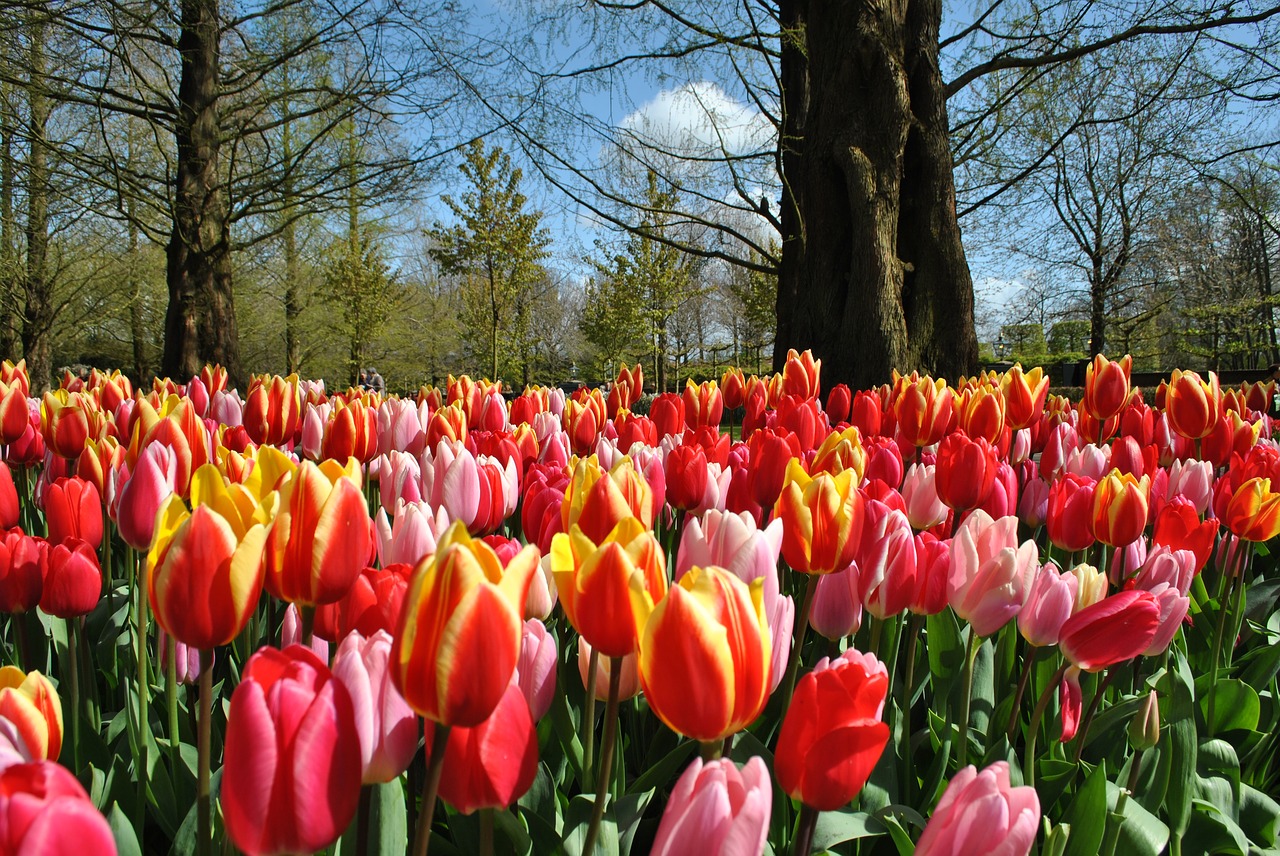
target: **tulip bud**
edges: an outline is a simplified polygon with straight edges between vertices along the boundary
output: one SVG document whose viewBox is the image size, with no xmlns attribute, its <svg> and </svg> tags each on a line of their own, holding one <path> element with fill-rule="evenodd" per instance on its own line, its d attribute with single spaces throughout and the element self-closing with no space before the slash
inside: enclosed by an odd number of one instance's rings
<svg viewBox="0 0 1280 856">
<path fill-rule="evenodd" d="M 363 783 L 369 784 L 389 781 L 397 777 L 408 768 L 418 744 L 417 717 L 390 681 L 389 662 L 392 640 L 390 633 L 380 630 L 367 638 L 355 631 L 345 637 L 338 649 L 333 662 L 333 677 L 347 688 L 352 701 L 356 729 L 359 735 L 363 766 Z"/>
<path fill-rule="evenodd" d="M 1134 750 L 1141 751 L 1152 748 L 1159 742 L 1161 726 L 1158 698 L 1155 691 L 1150 691 L 1139 710 L 1130 722 L 1127 731 L 1129 741 Z"/>
<path fill-rule="evenodd" d="M 680 777 L 667 803 L 651 851 L 652 856 L 696 856 L 710 853 L 738 856 L 763 852 L 771 815 L 772 797 L 768 769 L 760 757 L 754 755 L 740 770 L 732 761 L 725 759 L 707 762 L 696 758 Z"/>
</svg>

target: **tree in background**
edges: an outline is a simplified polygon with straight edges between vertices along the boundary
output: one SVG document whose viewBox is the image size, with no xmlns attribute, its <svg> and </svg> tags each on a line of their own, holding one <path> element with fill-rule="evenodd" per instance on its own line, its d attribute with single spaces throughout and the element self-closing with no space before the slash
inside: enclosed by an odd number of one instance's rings
<svg viewBox="0 0 1280 856">
<path fill-rule="evenodd" d="M 500 365 L 503 356 L 511 356 L 521 374 L 527 372 L 518 355 L 510 355 L 510 346 L 536 322 L 537 299 L 546 276 L 540 264 L 549 254 L 550 234 L 541 224 L 542 212 L 527 209 L 528 198 L 519 190 L 523 174 L 499 146 L 487 151 L 483 142 L 478 140 L 470 145 L 460 169 L 469 186 L 460 199 L 447 195 L 442 198 L 459 222 L 449 227 L 437 222 L 427 231 L 433 243 L 429 253 L 439 264 L 442 275 L 457 277 L 462 290 L 465 325 L 476 338 L 487 343 L 488 369 L 493 379 L 501 378 Z"/>
</svg>

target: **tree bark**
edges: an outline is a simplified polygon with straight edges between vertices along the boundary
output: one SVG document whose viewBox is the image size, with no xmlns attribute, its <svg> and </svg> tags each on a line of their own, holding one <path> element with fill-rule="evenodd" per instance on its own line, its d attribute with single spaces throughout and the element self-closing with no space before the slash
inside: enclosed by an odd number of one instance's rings
<svg viewBox="0 0 1280 856">
<path fill-rule="evenodd" d="M 50 100 L 43 88 L 46 59 L 44 51 L 46 24 L 36 12 L 30 24 L 28 107 L 29 135 L 26 238 L 27 252 L 25 284 L 26 300 L 22 331 L 23 349 L 33 393 L 49 389 L 52 373 L 52 354 L 51 331 L 53 305 L 47 261 L 49 239 L 48 232 L 49 172 L 46 133 L 50 112 Z"/>
<path fill-rule="evenodd" d="M 938 67 L 938 39 L 942 8 L 938 0 L 832 3 L 821 0 L 782 0 L 782 78 L 783 240 L 779 279 L 774 367 L 780 371 L 789 348 L 810 348 L 823 360 L 825 385 L 843 382 L 860 389 L 888 381 L 891 370 L 923 369 L 953 377 L 976 368 L 977 346 L 973 324 L 972 289 L 957 222 L 944 90 Z"/>
<path fill-rule="evenodd" d="M 8 109 L 8 86 L 0 86 L 0 359 L 18 360 L 19 332 L 16 322 L 18 317 L 18 296 L 21 289 L 16 248 L 16 222 L 14 216 L 14 201 L 15 169 L 13 151 L 16 123 L 12 114 Z"/>
<path fill-rule="evenodd" d="M 172 231 L 167 250 L 167 281 L 169 293 L 162 371 L 173 378 L 185 379 L 197 374 L 204 362 L 222 363 L 235 384 L 243 383 L 232 289 L 229 222 L 219 166 L 221 133 L 218 115 L 220 29 L 218 0 L 181 0 L 179 44 L 181 71 L 175 138 L 177 152 Z"/>
</svg>

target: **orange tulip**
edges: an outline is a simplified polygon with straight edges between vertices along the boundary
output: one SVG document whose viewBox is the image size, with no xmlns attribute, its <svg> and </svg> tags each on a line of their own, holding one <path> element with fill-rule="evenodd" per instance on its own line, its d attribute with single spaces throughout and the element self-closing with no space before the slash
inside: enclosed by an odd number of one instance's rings
<svg viewBox="0 0 1280 856">
<path fill-rule="evenodd" d="M 297 432 L 301 418 L 301 395 L 299 391 L 298 376 L 294 374 L 287 377 L 261 375 L 253 378 L 246 396 L 243 417 L 243 424 L 251 439 L 258 444 L 283 445 L 292 440 Z"/>
<path fill-rule="evenodd" d="M 14 724 L 33 760 L 57 760 L 61 750 L 63 730 L 62 708 L 58 694 L 48 679 L 38 671 L 24 673 L 15 666 L 0 667 L 0 716 Z"/>
<path fill-rule="evenodd" d="M 1227 506 L 1224 522 L 1229 530 L 1243 540 L 1258 542 L 1268 541 L 1280 534 L 1280 495 L 1271 491 L 1271 479 L 1254 477 L 1244 482 L 1233 494 Z"/>
<path fill-rule="evenodd" d="M 815 360 L 811 350 L 806 349 L 802 354 L 793 349 L 789 349 L 782 375 L 782 395 L 797 395 L 805 399 L 818 397 L 820 390 L 820 382 L 821 360 Z"/>
<path fill-rule="evenodd" d="M 0 381 L 10 386 L 16 386 L 21 389 L 23 398 L 30 396 L 30 383 L 25 359 L 19 360 L 17 364 L 6 359 L 0 365 Z"/>
<path fill-rule="evenodd" d="M 849 469 L 854 472 L 853 483 L 855 487 L 861 484 L 866 469 L 866 453 L 862 445 L 860 430 L 856 427 L 850 426 L 844 430 L 828 434 L 816 451 L 813 459 L 808 468 L 811 475 L 825 472 L 834 475 Z"/>
<path fill-rule="evenodd" d="M 600 435 L 603 425 L 597 418 L 595 409 L 589 405 L 572 399 L 566 402 L 563 414 L 563 424 L 569 436 L 572 449 L 575 455 L 589 455 Z"/>
<path fill-rule="evenodd" d="M 427 426 L 425 448 L 436 448 L 442 438 L 453 442 L 460 442 L 466 439 L 469 423 L 465 411 L 460 403 L 456 402 L 447 406 L 435 410 Z"/>
<path fill-rule="evenodd" d="M 1098 353 L 1086 371 L 1085 390 L 1081 405 L 1097 422 L 1103 422 L 1120 413 L 1129 399 L 1132 357 L 1127 355 L 1118 361 L 1112 361 Z"/>
<path fill-rule="evenodd" d="M 416 567 L 390 655 L 393 683 L 417 714 L 442 725 L 476 726 L 488 718 L 499 703 L 516 668 L 522 641 L 522 612 L 532 575 L 538 572 L 538 548 L 526 545 L 504 568 L 496 552 L 484 541 L 472 538 L 461 523 L 454 523 L 440 539 L 435 553 Z"/>
<path fill-rule="evenodd" d="M 567 532 L 575 525 L 581 528 L 584 535 L 594 543 L 601 543 L 624 517 L 635 517 L 646 528 L 652 528 L 657 511 L 652 490 L 643 475 L 638 473 L 630 457 L 622 457 L 608 473 L 601 468 L 596 457 L 592 456 L 577 461 L 561 508 L 562 531 Z"/>
<path fill-rule="evenodd" d="M 651 600 L 660 600 L 667 590 L 665 555 L 654 534 L 633 517 L 625 517 L 600 544 L 593 543 L 576 524 L 566 533 L 556 534 L 552 542 L 550 561 L 560 601 L 571 624 L 588 643 L 606 657 L 622 657 L 634 652 L 637 646 L 636 629 L 630 622 L 618 620 L 629 611 L 633 587 L 644 590 Z"/>
<path fill-rule="evenodd" d="M 717 382 L 713 380 L 698 384 L 688 379 L 683 394 L 686 427 L 694 430 L 704 427 L 718 428 L 723 415 L 724 401 Z"/>
<path fill-rule="evenodd" d="M 1005 411 L 1006 421 L 1010 428 L 1015 431 L 1025 428 L 1037 422 L 1043 413 L 1049 382 L 1042 369 L 1037 366 L 1029 372 L 1024 372 L 1019 363 L 1001 375 L 1000 387 L 1005 400 Z"/>
<path fill-rule="evenodd" d="M 278 495 L 270 494 L 261 502 L 242 486 L 227 483 L 213 465 L 204 465 L 191 478 L 192 511 L 175 495 L 166 500 L 157 514 L 154 539 L 147 561 L 150 604 L 162 629 L 182 643 L 205 651 L 228 643 L 242 631 L 258 602 L 263 583 L 263 555 L 268 536 L 267 529 L 278 505 Z"/>
<path fill-rule="evenodd" d="M 94 429 L 99 419 L 91 419 L 91 413 L 100 416 L 91 398 L 83 393 L 71 393 L 61 390 L 46 392 L 42 400 L 42 423 L 41 428 L 47 448 L 55 454 L 64 458 L 77 458 L 83 450 L 88 439 L 98 435 Z"/>
<path fill-rule="evenodd" d="M 786 482 L 778 501 L 776 516 L 784 522 L 782 554 L 793 570 L 824 575 L 847 567 L 853 559 L 861 537 L 865 513 L 864 499 L 857 490 L 852 469 L 847 469 L 835 476 L 823 472 L 810 477 L 797 459 L 792 459 L 787 469 Z"/>
<path fill-rule="evenodd" d="M 730 367 L 725 371 L 721 381 L 721 388 L 725 406 L 730 409 L 736 409 L 741 407 L 745 404 L 747 388 L 747 381 L 741 369 L 737 367 Z"/>
<path fill-rule="evenodd" d="M 1208 383 L 1195 372 L 1175 369 L 1171 377 L 1165 402 L 1165 410 L 1171 426 L 1178 434 L 1189 439 L 1202 439 L 1214 430 L 1222 410 L 1222 395 L 1216 373 L 1210 371 Z"/>
<path fill-rule="evenodd" d="M 1114 469 L 1097 484 L 1094 496 L 1092 522 L 1093 533 L 1097 540 L 1114 547 L 1128 546 L 1140 536 L 1147 523 L 1150 491 L 1150 477 L 1145 475 L 1140 480 L 1129 473 L 1121 473 L 1118 469 Z"/>
<path fill-rule="evenodd" d="M 984 382 L 964 391 L 956 403 L 959 427 L 970 437 L 984 439 L 992 444 L 997 444 L 1006 424 L 1005 403 L 1001 390 L 993 384 Z"/>
<path fill-rule="evenodd" d="M 935 381 L 927 377 L 921 378 L 913 373 L 909 378 L 900 378 L 898 382 L 899 387 L 893 403 L 893 411 L 898 431 L 906 442 L 917 447 L 930 446 L 940 441 L 948 429 L 953 410 L 953 394 L 942 378 Z"/>
<path fill-rule="evenodd" d="M 771 637 L 763 606 L 763 578 L 748 585 L 722 567 L 691 568 L 655 605 L 647 592 L 636 592 L 631 602 L 639 639 L 638 670 L 649 706 L 664 723 L 680 734 L 705 742 L 719 740 L 746 727 L 761 713 L 768 696 L 771 661 Z"/>
<path fill-rule="evenodd" d="M 364 402 L 358 399 L 346 404 L 337 399 L 324 431 L 322 445 L 322 457 L 343 460 L 353 456 L 362 463 L 368 463 L 378 453 L 377 416 L 376 409 L 366 406 Z"/>
<path fill-rule="evenodd" d="M 280 511 L 273 526 L 267 550 L 266 589 L 273 596 L 285 601 L 306 605 L 329 604 L 343 597 L 367 562 L 373 547 L 369 514 L 361 488 L 359 464 L 352 458 L 343 465 L 331 458 L 318 464 L 304 462 L 281 490 Z"/>
</svg>

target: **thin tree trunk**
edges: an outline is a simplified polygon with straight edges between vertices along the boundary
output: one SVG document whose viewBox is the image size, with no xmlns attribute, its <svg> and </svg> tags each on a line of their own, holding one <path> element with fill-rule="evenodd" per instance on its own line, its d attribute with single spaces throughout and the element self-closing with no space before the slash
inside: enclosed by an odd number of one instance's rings
<svg viewBox="0 0 1280 856">
<path fill-rule="evenodd" d="M 9 102 L 9 87 L 0 84 L 0 359 L 17 359 L 20 341 L 17 321 L 21 286 L 16 248 L 16 222 L 14 216 L 14 202 L 15 168 L 13 154 L 13 144 L 17 129 L 14 116 L 6 107 Z M 2 61 L 9 63 L 6 55 Z"/>
<path fill-rule="evenodd" d="M 287 219 L 281 230 L 285 275 L 284 303 L 285 319 L 285 352 L 286 372 L 291 374 L 299 371 L 301 362 L 301 339 L 299 327 L 301 310 L 300 276 L 296 229 L 293 209 L 295 202 L 295 196 L 292 171 L 292 144 L 290 123 L 286 122 L 282 130 L 282 161 L 285 165 L 285 173 L 281 184 L 283 216 Z"/>
<path fill-rule="evenodd" d="M 140 237 L 134 216 L 134 202 L 131 197 L 127 204 L 129 262 L 127 266 L 128 288 L 130 296 L 129 317 L 134 375 L 140 384 L 146 383 L 149 375 L 149 368 L 146 351 L 146 327 L 143 315 L 143 278 L 138 271 L 140 244 Z"/>
<path fill-rule="evenodd" d="M 52 297 L 47 267 L 48 233 L 49 173 L 46 133 L 50 110 L 50 100 L 43 90 L 43 76 L 47 67 L 44 49 L 46 22 L 36 12 L 30 23 L 29 73 L 30 81 L 28 88 L 29 134 L 26 241 L 27 246 L 26 287 L 26 303 L 22 329 L 23 348 L 33 392 L 47 390 L 52 374 L 52 345 L 51 341 Z"/>
</svg>

